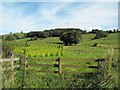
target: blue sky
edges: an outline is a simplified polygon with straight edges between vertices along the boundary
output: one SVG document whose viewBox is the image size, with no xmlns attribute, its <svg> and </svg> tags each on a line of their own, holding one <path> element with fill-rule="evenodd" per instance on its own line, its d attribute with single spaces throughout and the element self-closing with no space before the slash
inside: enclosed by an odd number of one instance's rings
<svg viewBox="0 0 120 90">
<path fill-rule="evenodd" d="M 67 2 L 8 2 L 7 1 L 5 2 L 1 2 L 0 5 L 1 8 L 2 14 L 0 14 L 0 18 L 2 18 L 2 20 L 0 26 L 0 34 L 6 34 L 10 32 L 18 32 L 22 31 L 25 32 L 41 30 L 56 28 L 79 28 L 87 30 L 91 30 L 93 28 L 105 29 L 105 30 L 109 29 L 118 28 L 118 3 L 116 2 L 72 2 L 73 0 L 70 2 L 69 2 L 65 0 Z M 16 0 L 11 0 L 14 1 Z"/>
</svg>

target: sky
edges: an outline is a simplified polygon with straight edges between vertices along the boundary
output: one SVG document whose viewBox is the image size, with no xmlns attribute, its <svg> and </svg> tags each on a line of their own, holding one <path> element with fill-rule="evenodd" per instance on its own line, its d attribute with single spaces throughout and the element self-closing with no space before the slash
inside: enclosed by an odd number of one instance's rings
<svg viewBox="0 0 120 90">
<path fill-rule="evenodd" d="M 5 0 L 4 2 L 0 2 L 0 13 L 1 11 L 0 18 L 0 35 L 5 34 L 7 34 L 11 32 L 21 32 L 21 31 L 25 32 L 36 31 L 40 31 L 57 28 L 78 28 L 89 31 L 90 30 L 98 28 L 99 29 L 107 30 L 111 29 L 118 28 L 118 4 L 117 0 L 116 0 L 113 2 L 110 0 L 110 2 L 103 2 L 103 0 L 98 0 L 98 2 L 95 2 L 95 0 L 91 0 L 94 1 L 88 0 L 85 2 L 75 2 L 72 0 L 61 0 L 61 2 L 48 2 L 48 0 L 41 1 L 41 2 L 37 0 L 29 0 L 29 2 L 24 2 L 28 0 Z"/>
</svg>

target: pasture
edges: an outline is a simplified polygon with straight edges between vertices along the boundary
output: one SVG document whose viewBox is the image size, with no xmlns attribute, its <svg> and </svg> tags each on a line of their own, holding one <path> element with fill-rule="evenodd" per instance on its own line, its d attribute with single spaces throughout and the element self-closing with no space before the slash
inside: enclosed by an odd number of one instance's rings
<svg viewBox="0 0 120 90">
<path fill-rule="evenodd" d="M 93 61 L 99 58 L 107 58 L 107 53 L 112 53 L 107 51 L 109 51 L 109 49 L 113 49 L 114 51 L 114 56 L 117 57 L 118 49 L 118 34 L 116 33 L 113 34 L 109 34 L 108 37 L 92 40 L 92 38 L 96 35 L 94 34 L 83 34 L 82 37 L 82 42 L 78 43 L 80 44 L 69 46 L 64 46 L 58 37 L 51 37 L 44 39 L 40 39 L 32 41 L 28 41 L 27 43 L 26 52 L 26 56 L 28 56 L 28 68 L 26 72 L 26 87 L 29 88 L 52 88 L 67 87 L 85 87 L 90 83 L 91 83 L 92 78 L 89 78 L 88 80 L 88 76 L 86 76 L 87 78 L 83 80 L 79 78 L 82 78 L 82 75 L 78 74 L 67 74 L 68 71 L 69 72 L 95 72 L 96 70 L 97 69 L 86 68 L 89 66 L 95 66 L 98 64 L 97 63 Z M 6 41 L 3 43 L 7 43 L 13 47 L 15 54 L 21 54 L 24 52 L 26 40 L 29 40 L 29 38 L 25 39 L 23 39 L 12 41 Z M 60 57 L 61 59 L 62 67 L 62 71 L 65 73 L 66 71 L 66 73 L 61 76 L 54 74 L 54 71 L 58 69 L 54 67 L 54 64 L 56 64 L 55 59 L 59 57 Z M 49 73 L 43 73 L 31 72 L 35 70 L 45 71 Z M 37 64 L 44 64 L 44 66 L 41 65 L 37 66 Z M 96 42 L 97 44 L 97 46 L 93 46 Z M 20 77 L 20 73 L 18 73 L 18 77 Z M 82 85 L 86 82 L 87 83 L 86 85 Z M 53 72 L 53 74 L 51 74 L 48 72 Z M 76 84 L 80 84 L 77 86 L 76 85 Z M 73 81 L 76 80 L 76 82 Z M 93 82 L 95 82 L 94 79 Z M 93 85 L 89 86 L 92 87 L 92 86 Z"/>
<path fill-rule="evenodd" d="M 63 46 L 62 42 L 60 41 L 58 37 L 52 37 L 44 39 L 39 39 L 34 41 L 28 41 L 26 49 L 26 55 L 29 57 L 56 57 L 61 56 L 63 58 L 78 58 L 76 59 L 81 58 L 100 58 L 105 57 L 105 51 L 109 48 L 117 48 L 118 46 L 118 34 L 116 33 L 114 34 L 109 34 L 108 37 L 104 38 L 96 39 L 97 40 L 92 40 L 92 38 L 96 35 L 94 34 L 83 34 L 82 36 L 83 40 L 79 44 L 70 46 Z M 13 47 L 16 54 L 21 53 L 19 54 L 23 53 L 24 47 L 25 47 L 25 43 L 27 39 L 29 40 L 29 38 L 26 39 L 22 39 L 14 41 L 5 41 L 5 43 L 7 43 Z M 95 43 L 99 44 L 96 46 L 98 47 L 93 47 L 91 46 Z"/>
</svg>

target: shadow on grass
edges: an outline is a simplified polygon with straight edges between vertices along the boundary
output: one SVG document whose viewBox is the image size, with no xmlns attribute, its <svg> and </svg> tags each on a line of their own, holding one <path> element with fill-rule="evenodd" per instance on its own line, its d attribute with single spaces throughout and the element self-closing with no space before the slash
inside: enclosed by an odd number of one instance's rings
<svg viewBox="0 0 120 90">
<path fill-rule="evenodd" d="M 46 43 L 57 44 L 64 44 L 61 42 L 48 42 Z"/>
</svg>

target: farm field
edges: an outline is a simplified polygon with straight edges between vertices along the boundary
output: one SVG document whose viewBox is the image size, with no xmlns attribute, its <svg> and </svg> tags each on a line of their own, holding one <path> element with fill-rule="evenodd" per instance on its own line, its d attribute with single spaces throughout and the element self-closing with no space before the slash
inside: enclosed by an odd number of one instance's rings
<svg viewBox="0 0 120 90">
<path fill-rule="evenodd" d="M 56 57 L 61 56 L 61 58 L 78 58 L 76 59 L 81 58 L 100 58 L 105 57 L 105 51 L 109 48 L 117 48 L 118 46 L 118 34 L 116 33 L 114 34 L 109 34 L 108 37 L 104 38 L 97 39 L 95 40 L 90 40 L 96 35 L 94 34 L 86 34 L 82 35 L 83 39 L 81 43 L 80 41 L 80 44 L 69 46 L 63 46 L 62 42 L 60 41 L 58 37 L 52 37 L 44 39 L 39 39 L 36 41 L 28 41 L 27 45 L 29 45 L 26 48 L 26 55 L 29 57 Z M 13 47 L 16 54 L 20 53 L 20 54 L 24 52 L 25 45 L 26 39 L 19 39 L 21 40 L 11 41 L 5 41 L 5 43 L 7 43 Z M 98 45 L 97 47 L 93 47 L 91 46 L 95 43 L 99 44 Z M 30 39 L 28 38 L 27 38 L 28 40 Z"/>
<path fill-rule="evenodd" d="M 107 52 L 111 49 L 115 50 L 114 51 L 114 55 L 118 56 L 117 55 L 118 51 L 118 34 L 116 33 L 112 34 L 109 34 L 108 37 L 94 40 L 91 39 L 96 35 L 94 34 L 83 34 L 82 37 L 82 42 L 78 43 L 80 44 L 69 46 L 64 46 L 58 37 L 52 37 L 44 39 L 40 39 L 33 41 L 28 41 L 27 43 L 26 52 L 26 56 L 28 56 L 28 68 L 26 72 L 27 73 L 26 80 L 26 87 L 29 88 L 53 88 L 66 87 L 70 87 L 71 84 L 67 86 L 68 82 L 72 82 L 72 79 L 78 79 L 75 77 L 81 77 L 83 76 L 79 74 L 76 76 L 78 74 L 73 74 L 73 73 L 78 72 L 96 72 L 96 69 L 88 68 L 88 66 L 97 66 L 97 63 L 95 62 L 94 61 L 99 58 L 105 58 L 107 57 L 107 53 L 111 53 L 112 52 Z M 22 39 L 14 41 L 8 41 L 2 42 L 11 45 L 14 49 L 15 54 L 22 54 L 24 51 L 26 40 L 29 40 L 29 38 L 25 39 Z M 59 57 L 60 57 L 62 65 L 62 72 L 67 74 L 64 74 L 61 76 L 54 74 L 54 70 L 55 71 L 58 69 L 54 67 L 54 64 L 58 64 L 57 63 L 55 60 Z M 44 71 L 48 73 L 33 72 L 37 70 Z M 95 47 L 92 46 L 96 43 L 99 44 Z M 19 72 L 18 75 L 20 78 Z M 72 73 L 68 73 L 68 72 L 72 72 Z M 91 82 L 89 81 L 88 81 L 89 83 Z M 44 64 L 43 66 L 41 65 Z M 62 81 L 62 85 L 61 83 Z"/>
</svg>

